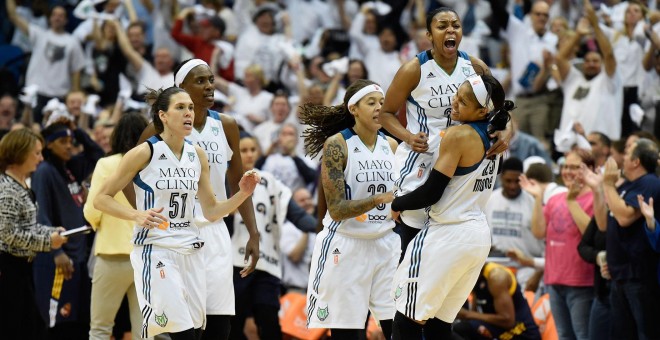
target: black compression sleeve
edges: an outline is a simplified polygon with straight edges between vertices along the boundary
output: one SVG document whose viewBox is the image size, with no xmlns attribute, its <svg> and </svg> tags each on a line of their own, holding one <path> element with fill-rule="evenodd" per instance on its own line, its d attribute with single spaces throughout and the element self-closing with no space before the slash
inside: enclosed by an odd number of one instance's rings
<svg viewBox="0 0 660 340">
<path fill-rule="evenodd" d="M 437 202 L 441 198 L 443 193 L 451 178 L 432 168 L 432 171 L 425 183 L 413 191 L 401 197 L 396 197 L 392 203 L 391 208 L 394 211 L 416 210 L 430 206 Z"/>
<path fill-rule="evenodd" d="M 292 199 L 288 201 L 289 203 L 287 208 L 286 219 L 290 221 L 300 230 L 304 232 L 315 232 L 317 223 L 317 219 L 310 215 L 302 208 Z"/>
</svg>

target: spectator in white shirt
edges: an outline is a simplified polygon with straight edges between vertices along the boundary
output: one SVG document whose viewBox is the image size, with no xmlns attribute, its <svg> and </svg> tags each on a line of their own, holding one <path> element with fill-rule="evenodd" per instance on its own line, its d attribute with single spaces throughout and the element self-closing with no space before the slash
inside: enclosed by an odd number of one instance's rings
<svg viewBox="0 0 660 340">
<path fill-rule="evenodd" d="M 630 105 L 639 103 L 639 96 L 638 89 L 643 80 L 644 74 L 643 64 L 644 50 L 643 46 L 647 42 L 644 34 L 645 20 L 644 22 L 645 10 L 640 3 L 630 1 L 627 5 L 622 28 L 614 30 L 604 25 L 600 25 L 601 29 L 610 40 L 617 63 L 617 69 L 622 81 L 623 88 L 623 104 L 620 123 L 621 127 L 621 135 L 624 137 L 635 131 L 640 129 L 631 119 L 630 114 Z"/>
<path fill-rule="evenodd" d="M 397 35 L 395 29 L 390 26 L 382 27 L 378 35 L 380 44 L 380 48 L 368 50 L 365 60 L 365 64 L 369 72 L 369 79 L 381 85 L 385 92 L 388 88 L 398 70 L 401 65 L 401 61 L 399 58 Z"/>
<path fill-rule="evenodd" d="M 270 118 L 257 126 L 253 131 L 253 134 L 258 140 L 261 150 L 269 150 L 278 137 L 278 133 L 282 126 L 289 116 L 290 112 L 290 107 L 288 97 L 283 93 L 276 93 L 273 97 L 270 107 Z"/>
<path fill-rule="evenodd" d="M 290 41 L 282 34 L 276 32 L 275 11 L 269 7 L 263 7 L 257 11 L 253 18 L 254 25 L 239 35 L 236 45 L 234 57 L 235 78 L 239 79 L 243 79 L 247 67 L 252 64 L 257 64 L 261 66 L 266 84 L 270 83 L 277 80 L 280 68 L 288 59 L 287 52 L 290 46 Z"/>
<path fill-rule="evenodd" d="M 529 14 L 531 21 L 531 26 L 527 24 L 515 16 L 505 11 L 505 0 L 489 0 L 493 13 L 492 17 L 497 23 L 510 46 L 512 91 L 517 107 L 513 114 L 519 124 L 519 129 L 532 135 L 542 142 L 547 143 L 546 135 L 548 127 L 548 121 L 550 113 L 550 104 L 557 99 L 546 85 L 535 89 L 533 80 L 540 70 L 539 65 L 543 65 L 543 53 L 556 54 L 557 36 L 547 29 L 549 18 L 549 6 L 547 2 L 540 0 L 535 1 Z"/>
<path fill-rule="evenodd" d="M 218 76 L 215 79 L 215 87 L 220 91 L 229 97 L 232 104 L 232 110 L 235 114 L 235 118 L 239 124 L 249 132 L 257 125 L 265 121 L 268 117 L 268 111 L 274 95 L 264 90 L 266 82 L 261 65 L 254 64 L 247 67 L 244 71 L 243 86 L 228 81 Z"/>
<path fill-rule="evenodd" d="M 158 48 L 154 53 L 154 65 L 151 65 L 133 46 L 130 42 L 125 32 L 122 30 L 117 21 L 109 21 L 114 24 L 117 31 L 117 38 L 120 49 L 128 61 L 138 74 L 137 79 L 137 87 L 133 92 L 137 94 L 146 94 L 149 89 L 156 89 L 165 88 L 173 86 L 174 78 L 172 71 L 174 64 L 170 51 L 166 48 Z"/>
<path fill-rule="evenodd" d="M 522 251 L 527 257 L 543 257 L 544 248 L 542 240 L 536 240 L 531 231 L 532 212 L 534 207 L 534 198 L 522 189 L 518 180 L 523 171 L 523 164 L 520 159 L 512 157 L 505 160 L 502 164 L 499 178 L 502 186 L 494 190 L 486 206 L 485 214 L 491 231 L 493 247 L 503 253 L 518 249 Z M 534 271 L 534 270 L 522 268 L 516 273 L 522 287 Z"/>
<path fill-rule="evenodd" d="M 621 108 L 623 96 L 623 88 L 621 78 L 617 70 L 618 64 L 613 52 L 612 45 L 600 28 L 595 12 L 589 1 L 585 1 L 586 18 L 581 19 L 576 30 L 576 34 L 563 46 L 556 59 L 556 64 L 562 83 L 562 87 L 565 95 L 559 131 L 570 131 L 575 123 L 580 123 L 584 129 L 585 135 L 595 131 L 602 132 L 613 140 L 621 139 Z M 572 65 L 568 57 L 574 48 L 584 36 L 590 34 L 589 25 L 593 29 L 600 51 L 590 51 L 586 53 L 581 71 Z"/>
<path fill-rule="evenodd" d="M 25 85 L 38 85 L 37 104 L 33 111 L 35 122 L 42 122 L 42 109 L 51 98 L 59 98 L 60 102 L 70 90 L 80 90 L 80 72 L 84 67 L 84 55 L 79 42 L 71 35 L 64 30 L 67 23 L 67 13 L 65 8 L 61 6 L 54 6 L 48 14 L 49 29 L 45 30 L 37 25 L 30 24 L 24 18 L 17 14 L 15 0 L 6 0 L 6 9 L 10 20 L 19 30 L 28 35 L 33 48 L 25 79 Z"/>
<path fill-rule="evenodd" d="M 375 9 L 363 6 L 361 10 L 356 16 L 352 22 L 349 34 L 351 41 L 351 46 L 349 52 L 349 57 L 352 59 L 363 59 L 368 53 L 371 50 L 380 49 L 380 44 L 378 34 L 379 28 L 378 17 Z"/>
</svg>

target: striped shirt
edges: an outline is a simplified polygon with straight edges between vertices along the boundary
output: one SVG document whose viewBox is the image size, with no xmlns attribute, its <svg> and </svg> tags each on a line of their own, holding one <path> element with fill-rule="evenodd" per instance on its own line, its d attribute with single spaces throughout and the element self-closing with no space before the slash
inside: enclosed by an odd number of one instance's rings
<svg viewBox="0 0 660 340">
<path fill-rule="evenodd" d="M 36 252 L 46 252 L 51 250 L 50 234 L 56 230 L 56 228 L 42 225 L 37 223 L 37 206 L 31 197 L 31 191 L 25 188 L 12 178 L 4 174 L 0 174 L 0 251 L 18 257 L 32 257 L 36 256 Z"/>
</svg>

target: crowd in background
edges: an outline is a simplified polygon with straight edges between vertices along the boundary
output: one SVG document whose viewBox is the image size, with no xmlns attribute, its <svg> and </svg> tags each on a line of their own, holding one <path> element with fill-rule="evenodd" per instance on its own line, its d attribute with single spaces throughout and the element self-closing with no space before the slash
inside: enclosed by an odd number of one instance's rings
<svg viewBox="0 0 660 340">
<path fill-rule="evenodd" d="M 431 47 L 427 35 L 427 11 L 444 5 L 454 9 L 462 21 L 460 49 L 483 60 L 518 107 L 512 112 L 514 133 L 487 213 L 493 239 L 492 257 L 510 258 L 522 289 L 548 295 L 560 339 L 603 339 L 609 336 L 600 332 L 615 323 L 620 334 L 660 335 L 660 328 L 653 319 L 660 297 L 657 243 L 650 242 L 655 229 L 651 197 L 660 202 L 656 173 L 660 122 L 655 116 L 660 102 L 660 12 L 655 1 L 591 1 L 595 11 L 584 11 L 582 0 L 390 0 L 382 2 L 346 0 L 105 0 L 6 0 L 0 11 L 0 130 L 4 133 L 26 127 L 42 137 L 44 159 L 31 176 L 30 187 L 38 206 L 37 223 L 69 229 L 91 224 L 96 233 L 70 238 L 62 248 L 29 256 L 34 265 L 35 299 L 52 338 L 87 338 L 90 330 L 90 305 L 101 308 L 92 291 L 96 257 L 130 253 L 130 238 L 119 239 L 110 231 L 99 228 L 92 208 L 86 206 L 87 195 L 96 178 L 95 166 L 102 157 L 127 152 L 128 129 L 144 129 L 149 107 L 143 96 L 150 90 L 174 85 L 173 68 L 181 61 L 196 57 L 209 63 L 214 75 L 214 108 L 235 118 L 242 129 L 255 137 L 255 167 L 269 172 L 294 193 L 292 199 L 314 217 L 318 183 L 318 160 L 306 157 L 301 134 L 306 127 L 297 120 L 299 104 L 341 105 L 346 88 L 356 79 L 371 79 L 386 90 L 402 64 Z M 302 232 L 286 222 L 281 237 L 283 291 L 305 291 L 315 234 Z M 126 312 L 114 327 L 119 334 L 130 329 Z M 61 280 L 73 280 L 75 287 L 60 292 Z M 245 334 L 252 340 L 256 333 L 248 326 Z M 0 247 L 9 241 L 0 237 Z"/>
</svg>

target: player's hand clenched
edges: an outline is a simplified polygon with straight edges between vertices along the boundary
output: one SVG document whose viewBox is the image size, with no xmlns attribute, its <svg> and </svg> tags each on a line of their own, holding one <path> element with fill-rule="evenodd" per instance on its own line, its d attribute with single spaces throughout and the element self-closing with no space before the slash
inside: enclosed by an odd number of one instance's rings
<svg viewBox="0 0 660 340">
<path fill-rule="evenodd" d="M 410 136 L 406 142 L 411 148 L 414 152 L 422 153 L 428 151 L 428 137 L 426 133 L 424 132 L 418 132 L 418 133 Z"/>
</svg>

